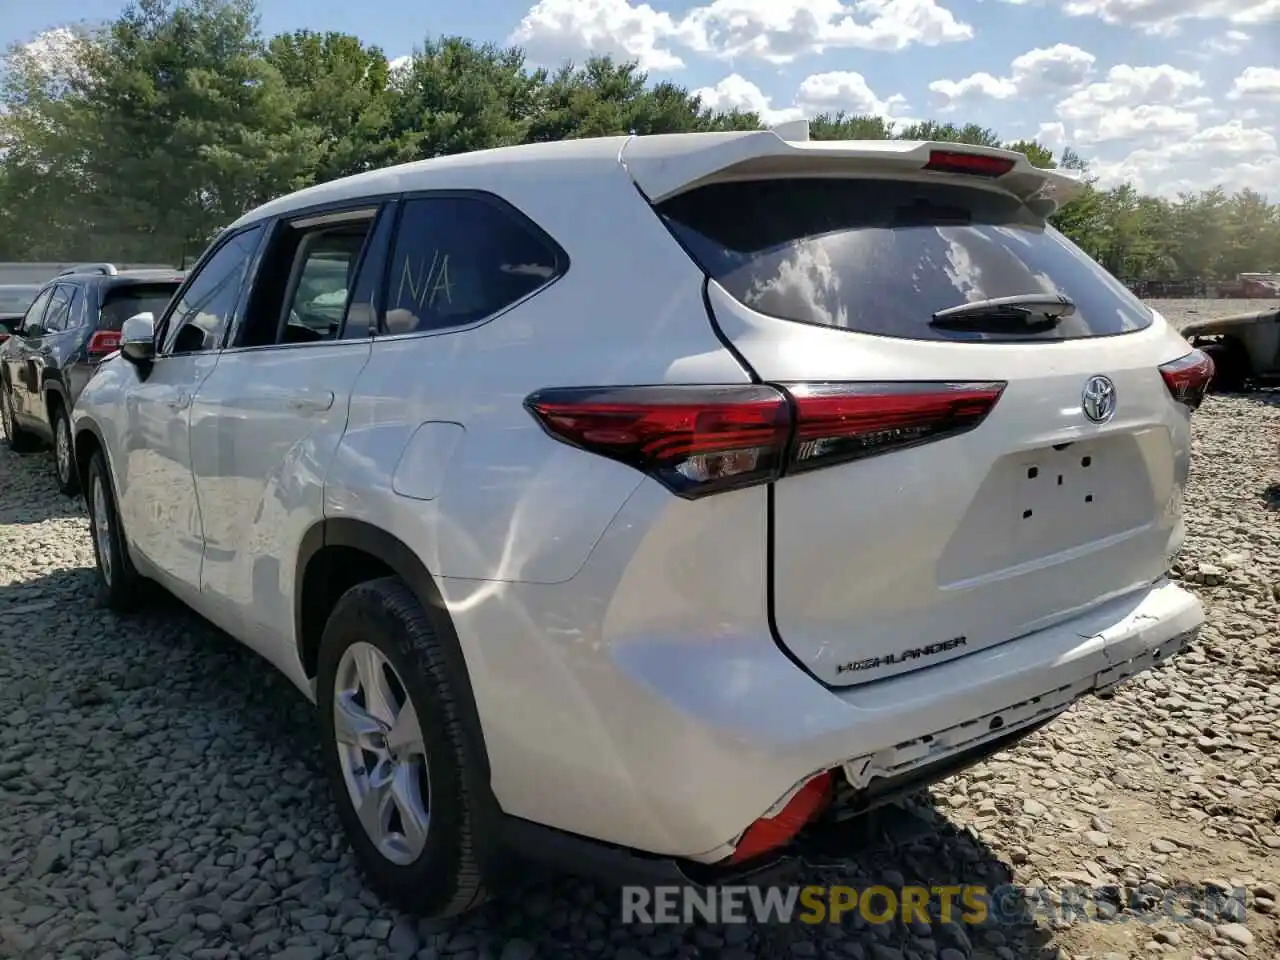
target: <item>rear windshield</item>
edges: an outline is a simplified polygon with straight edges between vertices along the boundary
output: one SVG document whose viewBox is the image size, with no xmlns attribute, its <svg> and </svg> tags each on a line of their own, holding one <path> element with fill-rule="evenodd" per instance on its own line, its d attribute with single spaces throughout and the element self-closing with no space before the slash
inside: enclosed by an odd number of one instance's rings
<svg viewBox="0 0 1280 960">
<path fill-rule="evenodd" d="M 782 179 L 708 185 L 662 203 L 657 210 L 700 267 L 739 301 L 760 312 L 780 318 L 899 338 L 942 340 L 1076 339 L 1126 333 L 1149 326 L 1153 315 L 1128 289 L 1017 199 L 994 191 L 954 185 L 872 180 Z M 933 312 L 983 298 L 1059 292 L 1074 301 L 1077 311 L 1052 328 L 1034 333 L 986 333 L 929 326 Z"/>
<path fill-rule="evenodd" d="M 177 281 L 170 283 L 134 284 L 110 288 L 104 293 L 101 311 L 100 330 L 120 330 L 127 319 L 139 313 L 150 312 L 157 320 L 180 285 Z"/>
</svg>

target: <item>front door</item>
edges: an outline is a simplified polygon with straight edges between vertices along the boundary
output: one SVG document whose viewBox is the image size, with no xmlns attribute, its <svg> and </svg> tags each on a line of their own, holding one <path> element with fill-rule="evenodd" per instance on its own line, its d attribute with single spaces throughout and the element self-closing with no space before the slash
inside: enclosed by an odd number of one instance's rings
<svg viewBox="0 0 1280 960">
<path fill-rule="evenodd" d="M 35 388 L 31 381 L 31 358 L 33 343 L 37 351 L 43 332 L 43 318 L 53 293 L 53 287 L 49 287 L 40 293 L 29 307 L 15 338 L 16 342 L 8 353 L 6 362 L 9 368 L 6 372 L 10 387 L 14 415 L 23 420 L 28 418 L 28 409 L 32 406 L 30 398 Z"/>
<path fill-rule="evenodd" d="M 216 368 L 224 339 L 242 301 L 243 281 L 263 231 L 258 227 L 228 237 L 199 263 L 160 321 L 157 337 L 161 346 L 148 374 L 127 394 L 123 442 L 124 466 L 119 500 L 125 528 L 136 551 L 142 555 L 158 579 L 185 599 L 199 590 L 203 529 L 192 469 L 191 402 L 200 386 Z"/>
<path fill-rule="evenodd" d="M 371 353 L 370 329 L 362 303 L 380 280 L 390 217 L 376 230 L 378 207 L 359 208 L 277 224 L 266 244 L 245 314 L 214 371 L 198 390 L 192 412 L 193 466 L 204 522 L 203 602 L 217 621 L 242 625 L 238 632 L 263 655 L 287 670 L 297 647 L 293 644 L 293 559 L 305 531 L 323 516 L 323 478 L 345 430 L 350 393 Z"/>
</svg>

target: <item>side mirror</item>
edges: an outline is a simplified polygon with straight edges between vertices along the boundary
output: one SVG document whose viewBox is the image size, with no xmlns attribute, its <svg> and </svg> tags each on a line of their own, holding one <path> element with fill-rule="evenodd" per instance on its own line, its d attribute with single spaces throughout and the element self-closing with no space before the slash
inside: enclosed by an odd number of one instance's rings
<svg viewBox="0 0 1280 960">
<path fill-rule="evenodd" d="M 150 312 L 143 312 L 128 318 L 121 328 L 120 351 L 127 360 L 139 364 L 146 364 L 153 360 L 155 355 L 154 338 L 154 315 Z"/>
</svg>

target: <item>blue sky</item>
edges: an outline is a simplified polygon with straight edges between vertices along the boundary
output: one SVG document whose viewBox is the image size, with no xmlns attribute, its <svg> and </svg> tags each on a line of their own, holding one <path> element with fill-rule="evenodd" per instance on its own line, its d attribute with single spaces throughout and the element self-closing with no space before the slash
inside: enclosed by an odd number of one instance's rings
<svg viewBox="0 0 1280 960">
<path fill-rule="evenodd" d="M 1166 194 L 1221 183 L 1231 189 L 1249 186 L 1280 198 L 1280 0 L 1042 0 L 707 0 L 706 4 L 677 0 L 477 0 L 447 5 L 391 0 L 354 4 L 347 0 L 260 0 L 262 27 L 267 34 L 299 27 L 350 32 L 382 47 L 391 57 L 407 54 L 427 35 L 451 33 L 525 46 L 534 62 L 554 63 L 599 51 L 639 59 L 655 78 L 672 79 L 701 92 L 714 105 L 749 107 L 778 120 L 828 109 L 880 113 L 899 120 L 930 118 L 978 121 L 1009 138 L 1038 137 L 1049 146 L 1075 145 L 1105 180 L 1132 179 L 1143 189 Z M 118 0 L 46 0 L 0 9 L 0 41 L 29 42 L 44 31 L 81 20 L 107 20 L 121 9 Z"/>
</svg>

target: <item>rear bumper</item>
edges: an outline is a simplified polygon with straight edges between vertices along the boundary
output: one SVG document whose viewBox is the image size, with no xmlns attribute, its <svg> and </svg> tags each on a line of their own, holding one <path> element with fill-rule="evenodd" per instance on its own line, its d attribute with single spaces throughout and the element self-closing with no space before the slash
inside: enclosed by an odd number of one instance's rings
<svg viewBox="0 0 1280 960">
<path fill-rule="evenodd" d="M 534 793 L 498 795 L 504 810 L 514 818 L 513 846 L 592 875 L 654 883 L 694 877 L 730 856 L 746 827 L 775 810 L 805 779 L 822 770 L 839 770 L 852 791 L 852 812 L 860 813 L 942 778 L 1029 733 L 1087 694 L 1101 692 L 1174 655 L 1193 639 L 1205 617 L 1198 599 L 1172 582 L 1161 581 L 1145 589 L 1108 602 L 1069 622 L 936 666 L 846 690 L 828 690 L 803 673 L 770 644 L 768 653 L 744 638 L 737 663 L 668 649 L 668 656 L 613 660 L 612 710 L 630 719 L 627 736 L 614 735 L 608 755 L 557 756 L 551 747 L 542 759 L 573 773 L 571 778 L 547 778 Z M 558 799 L 556 819 L 522 807 L 522 800 L 549 802 Z M 771 870 L 778 864 L 747 864 L 738 871 Z"/>
</svg>

